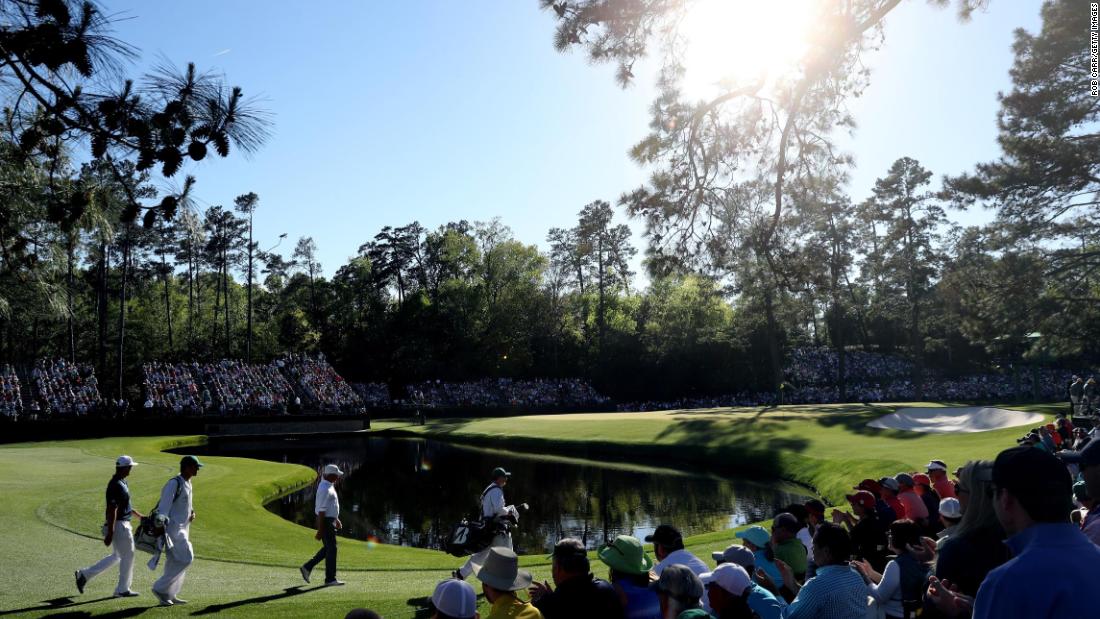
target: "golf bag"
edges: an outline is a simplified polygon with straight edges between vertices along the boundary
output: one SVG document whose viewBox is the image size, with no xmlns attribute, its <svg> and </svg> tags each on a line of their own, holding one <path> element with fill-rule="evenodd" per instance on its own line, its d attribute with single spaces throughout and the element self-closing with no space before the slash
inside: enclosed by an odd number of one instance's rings
<svg viewBox="0 0 1100 619">
<path fill-rule="evenodd" d="M 163 524 L 158 523 L 158 506 L 152 509 L 146 517 L 140 519 L 140 523 L 133 531 L 135 549 L 151 554 L 157 554 L 157 540 L 166 534 Z M 182 491 L 182 485 L 176 477 L 176 488 L 173 499 L 173 505 Z"/>
<path fill-rule="evenodd" d="M 463 519 L 453 527 L 446 541 L 446 551 L 457 557 L 462 557 L 477 553 L 489 545 L 494 535 L 495 529 L 492 521 Z"/>
</svg>

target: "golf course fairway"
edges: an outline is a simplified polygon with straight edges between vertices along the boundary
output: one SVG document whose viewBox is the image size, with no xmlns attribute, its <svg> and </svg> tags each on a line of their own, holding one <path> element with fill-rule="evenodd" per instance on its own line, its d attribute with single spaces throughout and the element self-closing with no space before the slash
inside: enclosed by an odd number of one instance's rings
<svg viewBox="0 0 1100 619">
<path fill-rule="evenodd" d="M 190 532 L 197 559 L 188 571 L 182 594 L 189 605 L 158 609 L 149 590 L 155 575 L 144 566 L 150 555 L 136 554 L 133 589 L 142 595 L 129 599 L 111 599 L 116 571 L 104 572 L 78 596 L 72 573 L 109 553 L 97 534 L 103 519 L 103 491 L 118 454 L 129 454 L 140 464 L 128 479 L 135 508 L 144 513 L 152 507 L 164 482 L 177 472 L 180 455 L 163 452 L 203 443 L 204 437 L 127 437 L 0 445 L 0 616 L 112 617 L 216 614 L 275 617 L 341 617 L 354 607 L 370 607 L 386 617 L 427 617 L 427 599 L 436 583 L 462 562 L 442 552 L 340 539 L 338 572 L 347 585 L 335 589 L 303 584 L 296 568 L 318 548 L 311 531 L 268 512 L 263 503 L 312 482 L 316 473 L 306 467 L 238 458 L 202 456 L 206 465 L 194 481 L 196 520 Z M 541 451 L 587 458 L 617 457 L 672 466 L 681 461 L 723 473 L 786 479 L 811 487 L 830 504 L 839 504 L 859 479 L 918 469 L 933 457 L 947 461 L 950 470 L 972 459 L 989 458 L 1014 445 L 1021 428 L 962 434 L 929 434 L 868 428 L 867 422 L 900 407 L 948 405 L 936 403 L 906 403 L 887 406 L 829 405 L 623 413 L 604 413 L 431 421 L 423 427 L 401 422 L 375 422 L 373 432 L 413 435 L 484 445 L 528 453 Z M 734 529 L 688 537 L 688 549 L 705 559 L 731 542 Z M 549 562 L 543 554 L 520 558 L 539 580 L 549 579 Z M 1051 416 L 1063 404 L 1010 407 Z M 605 577 L 605 567 L 595 560 L 593 572 Z"/>
</svg>

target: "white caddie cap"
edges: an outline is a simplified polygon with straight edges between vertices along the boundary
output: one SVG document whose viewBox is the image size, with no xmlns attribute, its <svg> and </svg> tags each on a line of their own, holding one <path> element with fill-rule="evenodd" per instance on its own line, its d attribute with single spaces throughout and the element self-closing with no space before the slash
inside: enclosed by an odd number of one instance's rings
<svg viewBox="0 0 1100 619">
<path fill-rule="evenodd" d="M 752 586 L 752 582 L 746 570 L 742 567 L 734 563 L 724 563 L 710 572 L 701 574 L 700 579 L 704 585 L 713 583 L 735 596 L 742 596 L 746 589 Z"/>
<path fill-rule="evenodd" d="M 117 458 L 116 463 L 116 468 L 137 466 L 138 465 L 130 456 L 126 455 L 122 455 Z"/>
<path fill-rule="evenodd" d="M 467 582 L 451 578 L 438 583 L 431 597 L 432 604 L 439 613 L 458 619 L 471 619 L 475 616 L 477 607 L 476 594 L 472 586 Z"/>
<path fill-rule="evenodd" d="M 339 476 L 343 476 L 344 472 L 340 470 L 336 464 L 329 464 L 324 467 L 323 476 L 326 476 L 334 474 Z"/>
<path fill-rule="evenodd" d="M 946 471 L 947 469 L 946 465 L 943 461 L 939 460 L 931 460 L 926 467 L 927 471 L 939 470 Z"/>
</svg>

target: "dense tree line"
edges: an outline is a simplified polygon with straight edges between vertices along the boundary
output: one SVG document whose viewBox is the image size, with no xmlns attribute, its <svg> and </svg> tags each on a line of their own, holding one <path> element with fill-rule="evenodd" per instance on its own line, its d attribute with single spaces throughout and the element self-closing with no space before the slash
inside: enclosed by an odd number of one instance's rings
<svg viewBox="0 0 1100 619">
<path fill-rule="evenodd" d="M 650 134 L 632 150 L 637 161 L 655 168 L 649 183 L 623 195 L 619 205 L 645 227 L 644 279 L 634 272 L 630 229 L 602 199 L 580 206 L 573 226 L 548 230 L 544 249 L 517 240 L 503 221 L 452 221 L 431 230 L 416 222 L 384 227 L 360 246 L 356 255 L 327 276 L 313 238 L 303 235 L 293 247 L 254 239 L 252 222 L 265 216 L 263 197 L 245 189 L 231 204 L 198 212 L 189 198 L 195 180 L 188 178 L 175 194 L 161 195 L 151 175 L 174 176 L 172 147 L 200 160 L 200 144 L 257 144 L 256 124 L 229 131 L 241 118 L 227 100 L 220 118 L 198 122 L 177 105 L 134 107 L 125 123 L 137 135 L 124 139 L 106 129 L 111 105 L 73 113 L 80 97 L 35 112 L 63 123 L 64 131 L 15 104 L 0 151 L 0 359 L 25 362 L 43 355 L 95 361 L 105 393 L 137 389 L 141 360 L 243 358 L 260 361 L 284 351 L 323 351 L 348 378 L 396 384 L 439 378 L 583 376 L 620 399 L 664 398 L 780 388 L 785 351 L 807 343 L 833 347 L 840 355 L 840 389 L 845 389 L 844 352 L 861 348 L 910 356 L 918 387 L 929 369 L 963 372 L 1008 364 L 1092 363 L 1100 359 L 1097 276 L 1098 107 L 1085 93 L 1086 48 L 1069 35 L 1077 17 L 1067 2 L 1046 2 L 1041 33 L 1017 32 L 1012 90 L 1001 98 L 1001 159 L 943 182 L 905 153 L 882 171 L 869 196 L 847 195 L 848 158 L 834 149 L 830 131 L 850 124 L 843 102 L 866 86 L 858 58 L 896 1 L 851 2 L 840 41 L 821 41 L 820 58 L 788 82 L 738 87 L 710 102 L 687 103 L 678 92 L 675 65 L 666 68 Z M 559 46 L 587 45 L 594 58 L 618 62 L 625 82 L 650 30 L 675 17 L 681 1 L 651 3 L 653 14 L 616 11 L 622 0 L 546 3 L 559 16 Z M 997 210 L 990 226 L 962 228 L 951 223 L 949 211 L 982 205 Z M 199 89 L 190 69 L 179 82 L 157 77 L 153 84 L 179 101 Z M 27 29 L 60 24 L 63 16 L 46 11 L 7 17 Z M 41 65 L 0 39 L 10 58 L 0 72 Z M 77 167 L 73 152 L 87 148 L 91 160 Z M 78 26 L 67 27 L 67 41 L 81 37 Z"/>
</svg>

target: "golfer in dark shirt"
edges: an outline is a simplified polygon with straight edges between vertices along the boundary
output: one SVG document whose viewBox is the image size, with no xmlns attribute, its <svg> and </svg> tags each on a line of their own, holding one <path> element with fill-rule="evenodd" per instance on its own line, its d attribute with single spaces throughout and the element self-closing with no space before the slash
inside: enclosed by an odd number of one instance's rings
<svg viewBox="0 0 1100 619">
<path fill-rule="evenodd" d="M 139 595 L 131 590 L 134 552 L 134 542 L 131 521 L 133 515 L 144 516 L 132 509 L 129 490 L 126 481 L 133 467 L 137 465 L 130 456 L 122 455 L 116 461 L 116 472 L 107 485 L 105 523 L 103 529 L 104 545 L 112 547 L 112 554 L 104 558 L 94 565 L 74 572 L 78 592 L 83 593 L 87 581 L 119 563 L 119 578 L 113 597 L 131 597 Z"/>
<path fill-rule="evenodd" d="M 552 576 L 557 589 L 553 590 L 547 582 L 533 584 L 529 591 L 533 605 L 548 619 L 623 619 L 624 613 L 620 599 L 612 584 L 592 576 L 585 547 L 578 539 L 565 538 L 556 545 L 552 557 Z"/>
</svg>

